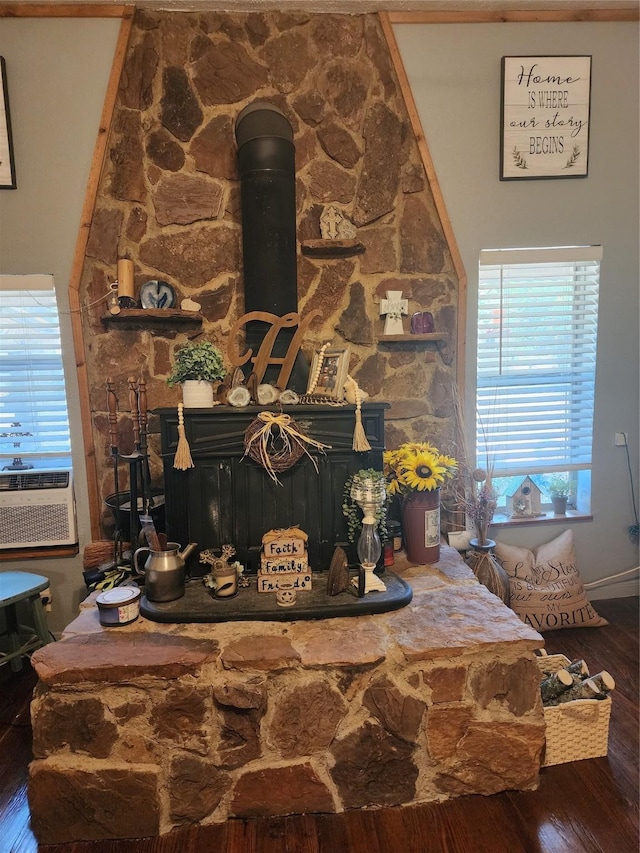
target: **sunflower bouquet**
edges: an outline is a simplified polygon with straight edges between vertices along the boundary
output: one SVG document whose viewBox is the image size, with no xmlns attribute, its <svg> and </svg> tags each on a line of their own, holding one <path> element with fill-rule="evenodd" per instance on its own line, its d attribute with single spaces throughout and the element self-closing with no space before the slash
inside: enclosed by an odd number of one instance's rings
<svg viewBox="0 0 640 853">
<path fill-rule="evenodd" d="M 458 463 L 453 457 L 443 454 L 434 446 L 428 442 L 406 442 L 395 450 L 386 451 L 383 456 L 385 474 L 387 481 L 387 491 L 390 496 L 408 497 L 413 494 L 437 489 L 447 480 L 454 476 Z"/>
</svg>

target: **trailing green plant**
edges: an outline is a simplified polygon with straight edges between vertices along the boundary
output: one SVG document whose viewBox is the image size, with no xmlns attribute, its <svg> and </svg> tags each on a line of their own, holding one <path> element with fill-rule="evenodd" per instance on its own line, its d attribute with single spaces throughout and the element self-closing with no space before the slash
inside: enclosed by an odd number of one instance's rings
<svg viewBox="0 0 640 853">
<path fill-rule="evenodd" d="M 387 524 L 387 513 L 390 499 L 386 490 L 386 478 L 383 472 L 375 469 L 361 469 L 348 477 L 344 486 L 343 495 L 342 512 L 347 521 L 348 533 L 348 541 L 353 544 L 358 537 L 362 524 L 362 512 L 358 504 L 350 494 L 355 480 L 372 480 L 374 484 L 380 484 L 384 489 L 384 500 L 376 508 L 377 529 L 382 541 L 388 537 Z"/>
<path fill-rule="evenodd" d="M 547 477 L 545 481 L 548 492 L 551 497 L 562 497 L 571 498 L 574 493 L 574 485 L 567 474 L 554 474 Z"/>
<path fill-rule="evenodd" d="M 209 340 L 200 342 L 190 342 L 176 349 L 174 356 L 174 362 L 170 373 L 167 382 L 170 387 L 191 380 L 202 380 L 211 382 L 223 379 L 226 374 L 222 354 Z"/>
</svg>

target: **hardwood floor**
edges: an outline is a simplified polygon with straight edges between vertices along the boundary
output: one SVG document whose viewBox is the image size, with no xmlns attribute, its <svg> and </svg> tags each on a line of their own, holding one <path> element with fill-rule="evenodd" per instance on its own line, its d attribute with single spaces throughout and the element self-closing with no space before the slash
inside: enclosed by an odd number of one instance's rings
<svg viewBox="0 0 640 853">
<path fill-rule="evenodd" d="M 617 684 L 613 699 L 608 756 L 542 769 L 540 788 L 534 792 L 507 792 L 489 797 L 465 796 L 440 804 L 372 811 L 360 810 L 337 815 L 309 815 L 259 820 L 234 820 L 222 825 L 182 830 L 160 839 L 90 842 L 38 847 L 30 830 L 26 786 L 31 740 L 28 706 L 35 678 L 27 664 L 23 673 L 13 674 L 8 666 L 0 667 L 0 853 L 182 853 L 638 853 L 638 598 L 628 598 L 597 602 L 596 609 L 612 623 L 603 628 L 561 630 L 546 635 L 547 651 L 565 653 L 569 658 L 584 657 L 593 673 L 607 668 L 614 676 Z"/>
</svg>

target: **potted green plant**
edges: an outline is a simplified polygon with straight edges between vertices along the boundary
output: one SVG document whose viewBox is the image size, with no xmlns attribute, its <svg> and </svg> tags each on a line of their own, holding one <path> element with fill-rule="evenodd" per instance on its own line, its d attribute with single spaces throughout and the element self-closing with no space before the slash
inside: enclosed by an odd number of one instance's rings
<svg viewBox="0 0 640 853">
<path fill-rule="evenodd" d="M 182 385 L 183 393 L 183 403 L 186 408 L 207 408 L 213 406 L 213 387 L 212 383 L 223 379 L 226 374 L 222 354 L 219 349 L 209 341 L 190 342 L 177 348 L 174 354 L 174 361 L 167 382 L 170 387 L 178 384 Z"/>
<path fill-rule="evenodd" d="M 548 492 L 551 498 L 553 509 L 555 515 L 562 515 L 566 514 L 568 500 L 574 496 L 574 486 L 567 473 L 550 475 L 546 480 L 546 484 Z"/>
</svg>

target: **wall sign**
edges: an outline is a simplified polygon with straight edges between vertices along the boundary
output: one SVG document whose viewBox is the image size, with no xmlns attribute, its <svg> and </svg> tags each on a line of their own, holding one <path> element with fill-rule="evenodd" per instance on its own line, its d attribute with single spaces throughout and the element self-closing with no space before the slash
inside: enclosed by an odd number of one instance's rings
<svg viewBox="0 0 640 853">
<path fill-rule="evenodd" d="M 12 146 L 12 141 L 6 73 L 6 66 L 4 58 L 0 56 L 0 189 L 16 189 L 16 180 Z"/>
<path fill-rule="evenodd" d="M 586 177 L 588 169 L 591 63 L 591 56 L 504 56 L 502 61 L 501 144 L 500 180 L 552 178 Z"/>
</svg>

